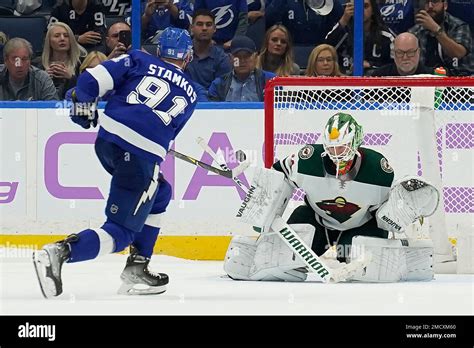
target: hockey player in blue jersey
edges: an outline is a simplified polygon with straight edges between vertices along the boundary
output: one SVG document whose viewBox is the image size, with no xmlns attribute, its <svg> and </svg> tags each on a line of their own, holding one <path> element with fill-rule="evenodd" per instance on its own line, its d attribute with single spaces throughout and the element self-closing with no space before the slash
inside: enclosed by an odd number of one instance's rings
<svg viewBox="0 0 474 348">
<path fill-rule="evenodd" d="M 192 41 L 186 29 L 168 28 L 163 32 L 158 45 L 158 58 L 147 53 L 137 50 L 104 62 L 93 69 L 89 69 L 80 76 L 76 87 L 72 94 L 71 119 L 85 128 L 100 124 L 95 150 L 101 164 L 112 176 L 110 190 L 106 206 L 106 222 L 99 228 L 91 228 L 69 236 L 65 240 L 46 245 L 32 256 L 43 295 L 47 298 L 62 294 L 61 268 L 64 262 L 71 263 L 89 260 L 105 254 L 118 252 L 130 245 L 130 255 L 121 276 L 122 284 L 119 294 L 140 294 L 161 293 L 165 291 L 168 278 L 167 274 L 150 272 L 148 266 L 160 228 L 160 220 L 171 198 L 171 187 L 160 172 L 160 166 L 172 142 L 193 113 L 197 97 L 192 83 L 183 70 L 192 57 Z M 99 119 L 95 106 L 96 100 L 110 91 L 114 91 Z"/>
</svg>

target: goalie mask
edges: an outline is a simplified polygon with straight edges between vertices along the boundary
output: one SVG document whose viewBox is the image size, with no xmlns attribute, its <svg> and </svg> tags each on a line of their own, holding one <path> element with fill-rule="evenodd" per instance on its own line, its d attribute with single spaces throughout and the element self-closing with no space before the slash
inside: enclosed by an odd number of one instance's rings
<svg viewBox="0 0 474 348">
<path fill-rule="evenodd" d="M 324 132 L 324 137 L 323 144 L 325 151 L 322 156 L 327 155 L 336 165 L 338 168 L 338 173 L 348 162 L 352 161 L 356 154 L 360 156 L 357 150 L 363 141 L 363 129 L 351 115 L 343 113 L 338 113 L 330 117 L 327 123 Z"/>
</svg>

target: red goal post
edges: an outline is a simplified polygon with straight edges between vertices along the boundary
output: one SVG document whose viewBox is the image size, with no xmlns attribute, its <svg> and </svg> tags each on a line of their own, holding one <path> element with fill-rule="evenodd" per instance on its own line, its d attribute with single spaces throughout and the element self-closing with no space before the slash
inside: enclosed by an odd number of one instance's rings
<svg viewBox="0 0 474 348">
<path fill-rule="evenodd" d="M 444 197 L 438 218 L 431 219 L 438 227 L 443 225 L 444 236 L 457 237 L 465 233 L 472 234 L 471 216 L 474 211 L 471 203 L 474 187 L 472 164 L 474 145 L 474 77 L 440 77 L 426 75 L 414 77 L 277 77 L 268 82 L 265 89 L 264 162 L 268 169 L 275 161 L 295 152 L 306 143 L 321 143 L 321 136 L 325 123 L 330 116 L 340 111 L 352 114 L 364 129 L 364 146 L 373 147 L 387 157 L 395 171 L 396 177 L 413 174 L 421 175 L 443 189 Z M 434 246 L 440 254 L 450 253 L 447 237 Z M 293 198 L 301 201 L 302 195 L 297 192 Z"/>
</svg>

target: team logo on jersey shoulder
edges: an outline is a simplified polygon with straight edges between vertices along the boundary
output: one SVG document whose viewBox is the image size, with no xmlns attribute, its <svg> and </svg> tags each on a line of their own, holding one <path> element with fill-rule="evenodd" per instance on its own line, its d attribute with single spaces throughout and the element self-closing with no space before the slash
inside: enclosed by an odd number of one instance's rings
<svg viewBox="0 0 474 348">
<path fill-rule="evenodd" d="M 314 148 L 312 147 L 313 146 L 307 145 L 301 149 L 298 154 L 301 159 L 305 160 L 311 158 L 314 152 Z"/>
<path fill-rule="evenodd" d="M 393 173 L 393 169 L 388 162 L 388 161 L 384 156 L 380 161 L 381 168 L 384 172 L 389 173 Z"/>
</svg>

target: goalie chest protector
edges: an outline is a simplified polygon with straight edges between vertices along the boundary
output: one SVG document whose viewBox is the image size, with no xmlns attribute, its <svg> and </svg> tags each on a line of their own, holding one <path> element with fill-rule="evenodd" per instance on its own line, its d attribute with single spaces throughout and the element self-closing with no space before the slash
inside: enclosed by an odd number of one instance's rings
<svg viewBox="0 0 474 348">
<path fill-rule="evenodd" d="M 387 200 L 394 175 L 393 171 L 385 157 L 376 151 L 362 147 L 358 148 L 362 157 L 356 157 L 356 162 L 349 172 L 336 178 L 336 175 L 329 174 L 328 169 L 332 161 L 327 157 L 320 157 L 324 152 L 324 147 L 320 144 L 307 145 L 300 150 L 297 155 L 293 155 L 275 163 L 273 168 L 283 172 L 293 185 L 304 190 L 306 194 L 305 202 L 312 207 L 316 214 L 317 221 L 329 229 L 342 231 L 358 227 L 364 224 L 373 217 L 371 213 Z"/>
</svg>

